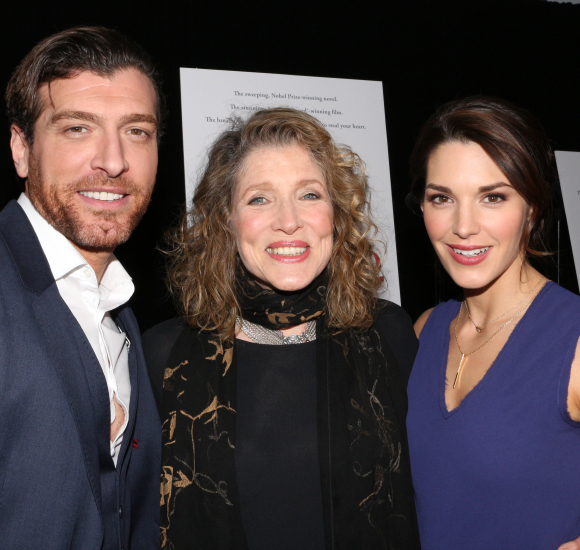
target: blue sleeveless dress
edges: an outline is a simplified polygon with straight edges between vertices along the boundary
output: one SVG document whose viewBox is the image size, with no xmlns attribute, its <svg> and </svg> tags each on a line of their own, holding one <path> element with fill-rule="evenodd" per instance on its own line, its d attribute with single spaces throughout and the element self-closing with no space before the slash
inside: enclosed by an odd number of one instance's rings
<svg viewBox="0 0 580 550">
<path fill-rule="evenodd" d="M 449 327 L 459 310 L 460 302 L 454 300 L 438 305 L 431 314 L 421 333 L 419 350 L 408 385 L 409 407 L 407 421 L 412 471 L 421 540 L 423 550 L 486 550 L 519 549 L 556 550 L 559 545 L 580 536 L 580 422 L 572 421 L 567 412 L 567 395 L 571 365 L 580 333 L 580 298 L 549 281 L 513 331 L 504 347 L 484 377 L 455 410 L 448 412 L 444 397 L 446 368 L 450 340 Z"/>
</svg>

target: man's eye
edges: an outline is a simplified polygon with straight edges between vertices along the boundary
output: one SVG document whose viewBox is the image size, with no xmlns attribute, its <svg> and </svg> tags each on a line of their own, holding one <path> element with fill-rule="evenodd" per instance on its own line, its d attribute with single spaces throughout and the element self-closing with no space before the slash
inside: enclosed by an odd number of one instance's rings
<svg viewBox="0 0 580 550">
<path fill-rule="evenodd" d="M 145 130 L 138 128 L 133 128 L 129 130 L 129 132 L 131 135 L 140 136 L 144 136 L 148 135 L 146 131 L 145 133 Z"/>
<path fill-rule="evenodd" d="M 84 127 L 78 126 L 73 126 L 75 127 L 71 127 L 67 130 L 69 133 L 78 134 L 86 132 L 86 130 Z"/>
</svg>

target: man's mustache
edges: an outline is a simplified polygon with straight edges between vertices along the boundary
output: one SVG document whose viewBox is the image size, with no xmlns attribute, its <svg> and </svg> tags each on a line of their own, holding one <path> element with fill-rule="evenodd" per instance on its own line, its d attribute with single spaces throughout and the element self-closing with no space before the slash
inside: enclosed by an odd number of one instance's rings
<svg viewBox="0 0 580 550">
<path fill-rule="evenodd" d="M 67 192 L 74 193 L 80 191 L 87 191 L 93 188 L 108 187 L 114 187 L 122 192 L 119 194 L 142 195 L 143 191 L 137 186 L 129 178 L 122 176 L 114 178 L 110 178 L 105 175 L 94 174 L 93 175 L 81 178 L 67 185 Z"/>
</svg>

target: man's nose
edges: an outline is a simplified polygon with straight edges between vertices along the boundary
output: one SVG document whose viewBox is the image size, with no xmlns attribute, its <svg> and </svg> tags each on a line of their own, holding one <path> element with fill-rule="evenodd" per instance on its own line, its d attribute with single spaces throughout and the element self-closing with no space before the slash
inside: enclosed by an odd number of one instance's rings
<svg viewBox="0 0 580 550">
<path fill-rule="evenodd" d="M 129 169 L 129 164 L 125 156 L 124 147 L 121 137 L 115 132 L 105 133 L 99 141 L 96 151 L 91 163 L 92 170 L 102 170 L 111 178 L 115 178 L 121 175 Z"/>
</svg>

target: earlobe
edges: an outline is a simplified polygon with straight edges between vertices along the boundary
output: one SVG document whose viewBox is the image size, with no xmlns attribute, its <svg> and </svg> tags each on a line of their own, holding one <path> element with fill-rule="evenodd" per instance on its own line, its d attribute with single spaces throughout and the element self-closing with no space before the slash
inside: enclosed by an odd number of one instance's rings
<svg viewBox="0 0 580 550">
<path fill-rule="evenodd" d="M 534 222 L 534 212 L 532 207 L 529 207 L 526 219 L 527 225 L 529 229 L 529 230 L 530 235 L 535 225 Z"/>
<path fill-rule="evenodd" d="M 18 177 L 27 178 L 29 170 L 29 146 L 22 130 L 17 126 L 13 124 L 11 127 L 11 135 L 10 144 L 12 152 L 12 156 Z"/>
</svg>

